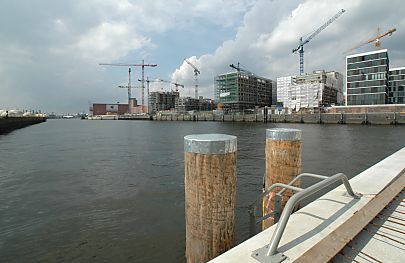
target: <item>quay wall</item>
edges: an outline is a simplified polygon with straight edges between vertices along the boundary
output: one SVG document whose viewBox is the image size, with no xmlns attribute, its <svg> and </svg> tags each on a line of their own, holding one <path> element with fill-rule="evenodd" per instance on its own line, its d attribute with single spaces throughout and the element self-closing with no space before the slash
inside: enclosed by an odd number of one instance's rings
<svg viewBox="0 0 405 263">
<path fill-rule="evenodd" d="M 39 123 L 45 122 L 46 121 L 46 117 L 9 117 L 5 118 L 0 118 L 0 134 L 6 134 L 14 130 L 22 128 Z"/>
<path fill-rule="evenodd" d="M 310 113 L 302 114 L 268 114 L 267 116 L 262 114 L 242 114 L 236 113 L 224 114 L 202 113 L 188 114 L 176 113 L 160 114 L 153 116 L 153 120 L 160 121 L 207 121 L 230 122 L 255 122 L 278 123 L 298 123 L 321 124 L 353 124 L 388 125 L 401 125 L 405 124 L 405 112 L 367 112 L 365 113 L 320 113 L 308 114 Z"/>
<path fill-rule="evenodd" d="M 332 107 L 327 110 L 330 113 L 387 113 L 400 112 L 405 113 L 405 105 L 403 104 L 385 104 L 381 105 L 367 105 L 345 106 L 338 106 Z"/>
</svg>

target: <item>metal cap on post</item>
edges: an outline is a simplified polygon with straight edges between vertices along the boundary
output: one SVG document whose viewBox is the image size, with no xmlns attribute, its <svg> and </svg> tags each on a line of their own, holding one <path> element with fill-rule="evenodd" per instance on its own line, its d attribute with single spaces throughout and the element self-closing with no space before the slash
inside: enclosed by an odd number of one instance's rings
<svg viewBox="0 0 405 263">
<path fill-rule="evenodd" d="M 266 164 L 265 185 L 265 189 L 276 183 L 288 184 L 292 180 L 301 173 L 301 162 L 302 132 L 298 129 L 278 128 L 266 129 Z M 275 210 L 274 200 L 270 197 L 265 197 L 263 200 L 263 215 Z M 281 211 L 275 211 L 280 213 L 291 195 L 293 194 L 292 191 L 286 191 L 283 196 L 280 209 Z M 270 218 L 263 221 L 262 229 L 266 229 L 274 223 L 274 218 Z M 295 184 L 295 186 L 299 186 L 299 184 Z"/>
<path fill-rule="evenodd" d="M 187 262 L 206 262 L 226 251 L 234 246 L 236 186 L 236 163 L 237 137 L 223 134 L 200 134 L 198 135 L 189 135 L 184 137 L 185 165 L 185 205 L 186 227 L 186 254 Z"/>
<path fill-rule="evenodd" d="M 196 135 L 189 135 L 184 137 L 184 151 L 186 152 L 204 154 L 224 154 L 236 152 L 237 148 L 237 137 L 235 136 L 223 134 L 200 134 Z"/>
<path fill-rule="evenodd" d="M 266 129 L 266 139 L 281 141 L 292 141 L 301 140 L 302 134 L 301 130 L 297 129 L 281 128 L 275 128 L 271 129 Z"/>
</svg>

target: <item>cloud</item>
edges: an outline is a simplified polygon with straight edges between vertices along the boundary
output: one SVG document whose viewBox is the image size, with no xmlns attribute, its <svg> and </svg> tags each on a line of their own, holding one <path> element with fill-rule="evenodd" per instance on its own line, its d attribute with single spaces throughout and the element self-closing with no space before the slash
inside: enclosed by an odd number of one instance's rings
<svg viewBox="0 0 405 263">
<path fill-rule="evenodd" d="M 376 1 L 371 4 L 365 0 L 352 1 L 346 0 L 341 1 L 311 0 L 304 1 L 258 0 L 208 0 L 204 1 L 182 0 L 160 0 L 152 1 L 130 0 L 76 0 L 66 1 L 36 0 L 30 1 L 17 0 L 4 2 L 0 11 L 0 93 L 0 107 L 40 108 L 49 111 L 65 112 L 86 109 L 88 101 L 126 101 L 126 94 L 116 89 L 117 84 L 126 83 L 127 73 L 124 69 L 103 68 L 97 65 L 102 62 L 138 62 L 143 58 L 149 58 L 160 65 L 152 72 L 186 85 L 184 95 L 194 96 L 194 70 L 186 63 L 178 64 L 186 55 L 202 71 L 199 77 L 200 95 L 213 97 L 214 78 L 217 74 L 230 71 L 229 64 L 240 62 L 247 69 L 260 75 L 274 79 L 279 76 L 297 74 L 299 56 L 290 51 L 297 46 L 299 37 L 308 34 L 321 25 L 342 8 L 348 11 L 305 46 L 305 68 L 309 71 L 323 69 L 344 71 L 344 51 L 364 39 L 372 37 L 376 28 L 380 27 L 384 30 L 397 26 L 398 31 L 382 40 L 383 47 L 389 48 L 391 65 L 404 66 L 404 47 L 405 33 L 401 30 L 405 27 L 404 6 L 401 0 Z M 373 49 L 371 44 L 358 50 L 360 51 Z M 134 90 L 134 94 L 139 98 L 139 90 Z M 134 69 L 138 77 L 140 69 Z"/>
<path fill-rule="evenodd" d="M 292 49 L 298 46 L 299 37 L 306 37 L 330 18 L 342 8 L 348 11 L 310 41 L 305 47 L 305 68 L 307 72 L 319 69 L 336 70 L 344 73 L 345 57 L 344 52 L 361 41 L 373 37 L 373 33 L 377 27 L 388 29 L 395 26 L 401 29 L 404 22 L 403 14 L 405 7 L 401 1 L 375 2 L 371 5 L 367 0 L 357 1 L 329 1 L 309 0 L 301 3 L 297 1 L 272 1 L 260 0 L 245 15 L 243 25 L 239 27 L 234 39 L 226 41 L 212 53 L 200 55 L 191 59 L 201 68 L 200 83 L 200 94 L 211 97 L 213 96 L 214 80 L 215 75 L 231 71 L 228 64 L 241 62 L 248 70 L 260 75 L 274 79 L 283 76 L 298 74 L 299 68 L 299 54 L 292 54 Z M 389 47 L 391 64 L 404 63 L 405 53 L 402 44 L 405 40 L 405 34 L 397 32 L 389 39 L 382 39 L 383 47 Z M 192 88 L 193 70 L 184 63 L 172 73 L 172 79 L 174 79 Z M 355 51 L 373 50 L 372 45 L 367 45 Z"/>
<path fill-rule="evenodd" d="M 41 108 L 42 110 L 63 112 L 81 110 L 87 108 L 87 101 L 126 101 L 125 92 L 117 92 L 115 87 L 126 80 L 126 70 L 100 68 L 97 63 L 106 62 L 136 62 L 158 51 L 161 46 L 166 44 L 153 41 L 157 36 L 177 32 L 181 34 L 187 32 L 196 32 L 203 27 L 231 28 L 240 23 L 238 18 L 257 1 L 255 0 L 203 1 L 196 3 L 192 0 L 158 0 L 154 1 L 128 0 L 89 0 L 53 1 L 49 0 L 31 1 L 16 0 L 3 3 L 0 12 L 0 75 L 1 85 L 0 108 Z M 139 73 L 138 68 L 133 71 Z"/>
<path fill-rule="evenodd" d="M 139 49 L 147 45 L 151 45 L 150 39 L 139 35 L 131 29 L 129 25 L 125 23 L 114 23 L 104 22 L 97 27 L 92 29 L 82 37 L 74 47 L 85 57 L 92 58 L 98 60 L 111 60 L 123 57 L 127 55 L 131 51 Z"/>
</svg>

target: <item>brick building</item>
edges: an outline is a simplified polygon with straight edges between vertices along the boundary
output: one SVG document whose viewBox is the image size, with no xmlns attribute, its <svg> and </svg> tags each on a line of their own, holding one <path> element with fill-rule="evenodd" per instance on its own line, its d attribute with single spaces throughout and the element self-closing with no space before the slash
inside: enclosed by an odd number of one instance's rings
<svg viewBox="0 0 405 263">
<path fill-rule="evenodd" d="M 90 111 L 90 115 L 96 116 L 97 115 L 121 115 L 129 113 L 128 104 L 112 103 L 114 104 L 98 103 L 93 103 L 89 110 Z M 141 111 L 140 106 L 137 105 L 137 101 L 136 98 L 131 98 L 131 107 L 132 105 L 131 112 L 134 113 L 140 113 Z"/>
</svg>

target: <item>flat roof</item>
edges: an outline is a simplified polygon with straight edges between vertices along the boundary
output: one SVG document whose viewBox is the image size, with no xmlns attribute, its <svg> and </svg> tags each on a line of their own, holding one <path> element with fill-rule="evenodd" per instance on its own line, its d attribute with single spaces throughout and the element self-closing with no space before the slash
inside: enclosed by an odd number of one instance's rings
<svg viewBox="0 0 405 263">
<path fill-rule="evenodd" d="M 233 72 L 229 72 L 216 75 L 215 78 L 218 77 L 226 75 L 237 74 L 239 74 L 247 76 L 251 76 L 261 79 L 270 80 L 268 81 L 273 81 L 272 79 L 265 77 L 260 76 L 253 73 L 250 74 L 246 72 L 242 71 L 238 72 L 239 71 L 231 71 Z"/>
<path fill-rule="evenodd" d="M 380 50 L 372 51 L 368 52 L 355 54 L 347 56 L 345 57 L 348 58 L 362 56 L 367 55 L 379 53 L 388 52 L 388 50 L 386 49 L 382 49 Z"/>
<path fill-rule="evenodd" d="M 400 70 L 405 69 L 405 67 L 398 67 L 396 68 L 390 68 L 389 71 L 398 70 Z"/>
</svg>

